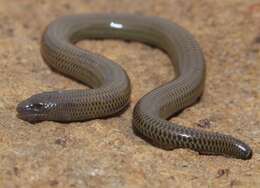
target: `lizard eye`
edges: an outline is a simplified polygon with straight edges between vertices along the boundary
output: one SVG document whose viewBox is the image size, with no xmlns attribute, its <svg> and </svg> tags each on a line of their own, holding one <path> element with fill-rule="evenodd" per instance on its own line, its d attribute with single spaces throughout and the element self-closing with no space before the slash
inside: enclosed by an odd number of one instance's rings
<svg viewBox="0 0 260 188">
<path fill-rule="evenodd" d="M 35 103 L 27 105 L 26 104 L 26 108 L 29 110 L 31 110 L 37 112 L 41 111 L 44 107 L 44 104 L 42 103 Z"/>
</svg>

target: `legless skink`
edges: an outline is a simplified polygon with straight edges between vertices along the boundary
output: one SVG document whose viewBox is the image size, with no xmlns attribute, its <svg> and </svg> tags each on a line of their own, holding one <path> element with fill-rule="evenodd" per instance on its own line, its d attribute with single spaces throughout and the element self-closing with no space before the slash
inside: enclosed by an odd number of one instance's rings
<svg viewBox="0 0 260 188">
<path fill-rule="evenodd" d="M 84 39 L 103 39 L 107 38 L 138 41 L 161 49 L 167 53 L 175 67 L 176 73 L 175 79 L 145 95 L 135 106 L 133 118 L 133 127 L 136 133 L 149 140 L 154 144 L 164 149 L 187 148 L 206 154 L 221 154 L 243 159 L 249 159 L 253 155 L 250 147 L 241 141 L 230 136 L 217 133 L 208 132 L 191 128 L 186 128 L 167 121 L 172 115 L 196 102 L 203 92 L 205 76 L 205 66 L 203 54 L 199 46 L 190 33 L 174 23 L 157 17 L 149 17 L 133 15 L 111 14 L 96 14 L 92 15 L 74 15 L 61 17 L 51 23 L 46 30 L 42 38 L 41 51 L 44 60 L 50 67 L 91 87 L 93 89 L 44 92 L 33 96 L 17 105 L 18 116 L 22 119 L 31 122 L 38 122 L 48 120 L 64 122 L 81 121 L 115 115 L 127 106 L 130 97 L 130 83 L 126 72 L 118 65 L 104 57 L 79 48 L 73 44 Z"/>
</svg>

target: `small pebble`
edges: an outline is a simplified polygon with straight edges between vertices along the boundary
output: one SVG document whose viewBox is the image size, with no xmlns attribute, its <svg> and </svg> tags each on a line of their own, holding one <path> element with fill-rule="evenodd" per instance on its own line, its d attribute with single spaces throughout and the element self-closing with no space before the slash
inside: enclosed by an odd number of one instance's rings
<svg viewBox="0 0 260 188">
<path fill-rule="evenodd" d="M 200 119 L 198 123 L 196 123 L 197 125 L 198 126 L 202 128 L 210 128 L 211 126 L 211 121 L 208 119 L 201 119 L 201 121 Z"/>
<path fill-rule="evenodd" d="M 215 178 L 219 178 L 225 175 L 227 177 L 229 175 L 230 171 L 229 169 L 219 169 L 217 172 L 217 177 Z"/>
</svg>

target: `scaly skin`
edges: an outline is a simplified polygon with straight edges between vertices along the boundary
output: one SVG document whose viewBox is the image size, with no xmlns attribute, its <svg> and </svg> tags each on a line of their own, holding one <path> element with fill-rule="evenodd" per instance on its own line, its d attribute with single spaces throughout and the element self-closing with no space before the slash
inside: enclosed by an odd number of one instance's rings
<svg viewBox="0 0 260 188">
<path fill-rule="evenodd" d="M 185 30 L 176 24 L 157 17 L 149 17 L 132 15 L 110 14 L 97 14 L 95 15 L 76 15 L 66 16 L 59 18 L 50 24 L 42 37 L 41 50 L 42 55 L 45 61 L 50 67 L 91 87 L 93 89 L 59 91 L 47 92 L 35 95 L 17 105 L 18 116 L 22 119 L 33 123 L 47 120 L 64 122 L 81 121 L 115 115 L 128 105 L 130 96 L 130 83 L 127 75 L 121 67 L 105 57 L 77 48 L 74 44 L 79 41 L 85 39 L 103 39 L 107 38 L 138 41 L 149 45 L 158 47 L 167 53 L 175 66 L 177 78 L 141 97 L 134 110 L 133 125 L 135 132 L 159 147 L 166 149 L 183 148 L 189 148 L 204 154 L 221 154 L 243 159 L 248 159 L 252 157 L 252 152 L 249 146 L 242 142 L 230 136 L 183 127 L 172 123 L 166 120 L 175 113 L 191 105 L 196 102 L 203 92 L 205 76 L 205 65 L 203 55 L 199 46 L 192 36 Z"/>
</svg>

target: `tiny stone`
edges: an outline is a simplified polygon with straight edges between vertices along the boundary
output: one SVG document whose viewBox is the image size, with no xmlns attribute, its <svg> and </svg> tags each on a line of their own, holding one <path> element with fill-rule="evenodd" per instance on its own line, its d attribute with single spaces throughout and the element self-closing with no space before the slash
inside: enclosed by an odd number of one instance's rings
<svg viewBox="0 0 260 188">
<path fill-rule="evenodd" d="M 260 35 L 256 37 L 254 41 L 256 42 L 254 43 L 260 43 Z"/>
<path fill-rule="evenodd" d="M 219 169 L 217 172 L 217 178 L 219 178 L 225 175 L 226 176 L 228 176 L 230 172 L 230 170 L 228 169 Z"/>
<path fill-rule="evenodd" d="M 202 119 L 201 121 L 200 119 L 198 123 L 196 123 L 197 125 L 198 126 L 202 128 L 210 128 L 211 126 L 211 121 L 208 119 Z"/>
<path fill-rule="evenodd" d="M 55 144 L 60 145 L 64 147 L 66 146 L 66 139 L 64 138 L 59 138 L 55 140 Z"/>
</svg>

